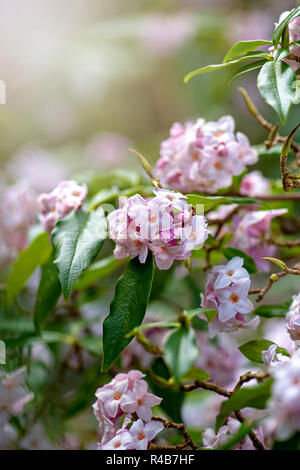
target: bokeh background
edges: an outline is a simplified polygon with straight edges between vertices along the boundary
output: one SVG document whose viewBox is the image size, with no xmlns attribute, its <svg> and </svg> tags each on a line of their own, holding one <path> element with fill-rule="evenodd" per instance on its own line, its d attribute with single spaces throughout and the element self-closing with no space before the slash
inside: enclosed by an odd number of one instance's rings
<svg viewBox="0 0 300 470">
<path fill-rule="evenodd" d="M 246 39 L 269 38 L 281 11 L 295 6 L 295 0 L 267 0 L 263 1 L 221 0 L 76 0 L 67 3 L 57 0 L 0 0 L 0 79 L 6 82 L 8 104 L 0 106 L 0 167 L 2 181 L 12 182 L 16 179 L 27 178 L 42 190 L 48 190 L 62 177 L 86 168 L 104 169 L 116 166 L 137 166 L 135 159 L 127 150 L 131 146 L 141 151 L 153 162 L 158 158 L 160 141 L 165 138 L 172 123 L 200 116 L 215 120 L 223 114 L 232 114 L 236 120 L 238 129 L 247 133 L 254 144 L 266 138 L 263 132 L 247 113 L 237 89 L 238 84 L 244 84 L 259 106 L 264 106 L 255 89 L 255 72 L 226 84 L 233 70 L 200 76 L 184 86 L 183 78 L 191 69 L 210 63 L 219 63 L 232 42 Z M 267 115 L 276 118 L 271 110 L 267 109 Z M 288 124 L 292 126 L 294 119 L 292 115 Z"/>
</svg>

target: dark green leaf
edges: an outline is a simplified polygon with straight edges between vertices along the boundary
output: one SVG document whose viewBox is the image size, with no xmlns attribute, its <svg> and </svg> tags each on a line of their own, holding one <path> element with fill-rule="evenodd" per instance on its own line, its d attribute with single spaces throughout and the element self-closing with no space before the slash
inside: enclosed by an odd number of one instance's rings
<svg viewBox="0 0 300 470">
<path fill-rule="evenodd" d="M 251 51 L 253 51 L 259 47 L 262 46 L 272 44 L 272 42 L 271 41 L 263 40 L 249 40 L 247 41 L 242 41 L 238 42 L 232 46 L 230 50 L 228 51 L 223 60 L 224 63 L 229 61 L 239 56 L 246 54 Z"/>
<path fill-rule="evenodd" d="M 261 339 L 257 340 L 253 340 L 239 347 L 239 349 L 244 356 L 251 361 L 259 363 L 263 363 L 262 356 L 262 351 L 267 351 L 270 346 L 275 343 L 266 339 Z M 279 353 L 290 357 L 290 353 L 284 348 L 277 346 L 276 353 L 279 354 Z"/>
<path fill-rule="evenodd" d="M 44 233 L 39 234 L 27 248 L 20 253 L 12 268 L 7 280 L 7 297 L 8 303 L 11 303 L 12 299 L 18 294 L 31 276 L 38 267 L 39 266 L 49 259 L 52 250 L 50 245 L 48 233 L 42 232 Z"/>
<path fill-rule="evenodd" d="M 204 196 L 200 194 L 187 194 L 187 201 L 191 204 L 197 209 L 197 205 L 204 206 L 204 212 L 211 210 L 222 204 L 238 204 L 245 205 L 259 203 L 259 201 L 254 199 L 241 197 L 216 196 Z"/>
<path fill-rule="evenodd" d="M 183 327 L 175 331 L 169 336 L 165 345 L 164 352 L 165 361 L 169 368 L 170 372 L 177 382 L 183 377 L 193 364 L 196 359 L 199 352 L 194 331 L 191 328 Z"/>
<path fill-rule="evenodd" d="M 268 400 L 271 395 L 271 388 L 273 380 L 272 378 L 267 378 L 264 382 L 260 383 L 255 386 L 247 387 L 242 388 L 238 390 L 229 398 L 223 402 L 221 406 L 221 410 L 216 420 L 216 433 L 224 423 L 227 417 L 233 412 L 244 408 L 249 407 L 260 409 L 264 409 Z"/>
<path fill-rule="evenodd" d="M 253 274 L 258 272 L 256 264 L 252 257 L 247 254 L 244 252 L 235 248 L 229 247 L 227 247 L 222 249 L 222 251 L 224 255 L 227 260 L 230 260 L 235 257 L 239 257 L 243 258 L 244 262 L 243 265 L 245 269 L 250 273 L 248 274 Z"/>
<path fill-rule="evenodd" d="M 68 300 L 73 284 L 79 279 L 82 274 L 92 263 L 98 254 L 103 244 L 106 237 L 106 227 L 107 229 L 106 219 L 101 208 L 91 212 L 77 211 L 72 213 L 57 223 L 52 233 L 52 241 L 54 249 L 54 263 L 57 269 L 65 300 Z"/>
<path fill-rule="evenodd" d="M 104 321 L 103 328 L 103 343 L 104 357 L 102 370 L 106 371 L 118 357 L 126 346 L 129 344 L 132 339 L 125 336 L 141 324 L 144 318 L 150 295 L 153 278 L 153 258 L 150 252 L 145 263 L 141 264 L 137 258 L 131 260 L 119 280 L 116 286 L 115 295 L 110 307 L 110 312 Z"/>
<path fill-rule="evenodd" d="M 37 331 L 39 333 L 42 324 L 49 314 L 52 312 L 56 305 L 61 294 L 61 286 L 60 282 L 58 278 L 57 271 L 53 263 L 53 259 L 51 259 L 42 266 L 42 271 L 35 304 L 34 313 L 34 324 Z"/>
<path fill-rule="evenodd" d="M 264 99 L 277 113 L 282 123 L 286 123 L 287 116 L 291 105 L 292 105 L 295 94 L 295 89 L 294 85 L 296 77 L 294 72 L 289 65 L 281 61 L 276 62 L 272 61 L 265 64 L 260 71 L 257 80 L 257 84 L 260 94 Z"/>
<path fill-rule="evenodd" d="M 269 305 L 263 305 L 258 307 L 254 310 L 253 314 L 257 315 L 261 317 L 267 318 L 280 317 L 285 318 L 290 306 L 290 301 L 281 304 Z"/>
</svg>

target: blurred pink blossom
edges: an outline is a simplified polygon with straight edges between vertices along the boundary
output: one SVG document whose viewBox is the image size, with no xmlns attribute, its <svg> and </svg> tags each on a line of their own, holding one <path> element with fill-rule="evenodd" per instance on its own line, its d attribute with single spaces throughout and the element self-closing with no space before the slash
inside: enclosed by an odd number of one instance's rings
<svg viewBox="0 0 300 470">
<path fill-rule="evenodd" d="M 129 139 L 121 134 L 108 133 L 102 133 L 92 138 L 86 147 L 85 152 L 89 160 L 94 168 L 112 168 L 124 165 L 127 159 L 129 149 L 132 145 Z"/>
<path fill-rule="evenodd" d="M 240 193 L 246 196 L 253 197 L 264 196 L 270 194 L 271 187 L 269 179 L 263 177 L 260 171 L 252 171 L 244 176 L 241 183 L 240 189 Z"/>
</svg>

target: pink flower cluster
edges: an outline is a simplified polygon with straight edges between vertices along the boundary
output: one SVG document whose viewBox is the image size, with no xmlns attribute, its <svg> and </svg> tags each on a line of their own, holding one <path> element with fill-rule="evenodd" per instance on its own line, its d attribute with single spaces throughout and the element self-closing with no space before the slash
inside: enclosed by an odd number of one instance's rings
<svg viewBox="0 0 300 470">
<path fill-rule="evenodd" d="M 16 185 L 5 188 L 1 196 L 0 217 L 0 264 L 3 265 L 14 260 L 22 249 L 26 248 L 28 237 L 28 231 L 31 225 L 34 223 L 38 208 L 35 196 L 26 184 L 21 183 Z"/>
<path fill-rule="evenodd" d="M 267 178 L 263 177 L 260 171 L 253 171 L 246 174 L 243 178 L 241 182 L 240 189 L 240 193 L 246 196 L 253 197 L 264 196 L 270 194 L 271 188 L 270 182 Z"/>
<path fill-rule="evenodd" d="M 201 247 L 208 235 L 205 218 L 195 214 L 193 207 L 187 203 L 186 198 L 182 194 L 163 189 L 154 190 L 155 197 L 149 200 L 137 195 L 130 198 L 120 198 L 120 207 L 109 214 L 108 219 L 110 236 L 116 243 L 114 254 L 116 258 L 123 258 L 129 255 L 133 258 L 138 256 L 141 263 L 145 262 L 149 250 L 153 251 L 158 269 L 166 270 L 170 268 L 174 260 L 187 259 L 191 254 L 191 250 Z"/>
<path fill-rule="evenodd" d="M 221 427 L 217 433 L 217 434 L 210 428 L 205 429 L 202 434 L 203 444 L 205 448 L 215 449 L 225 444 L 238 433 L 241 424 L 236 418 L 229 417 L 226 424 Z M 234 450 L 256 450 L 249 436 L 247 435 L 240 441 L 235 445 Z M 261 431 L 260 427 L 256 432 L 261 441 L 263 441 L 262 429 Z"/>
<path fill-rule="evenodd" d="M 300 350 L 297 350 L 294 354 L 291 359 L 280 365 L 271 368 L 270 371 L 274 379 L 272 390 L 272 396 L 269 405 L 269 410 L 270 418 L 268 423 L 269 433 L 273 433 L 276 438 L 280 440 L 285 440 L 292 436 L 295 431 L 300 431 Z"/>
<path fill-rule="evenodd" d="M 288 312 L 286 318 L 286 323 L 285 325 L 288 332 L 289 333 L 292 340 L 299 341 L 300 339 L 300 293 L 297 295 L 293 296 L 293 300 L 291 304 Z"/>
<path fill-rule="evenodd" d="M 100 388 L 96 392 L 97 400 L 93 406 L 95 415 L 99 422 L 100 432 L 100 437 L 99 450 L 127 450 L 131 449 L 140 450 L 146 450 L 150 442 L 163 428 L 162 423 L 151 420 L 152 416 L 152 412 L 151 408 L 160 404 L 162 399 L 149 392 L 147 382 L 143 380 L 144 374 L 136 370 L 131 370 L 128 374 L 120 373 L 109 383 Z M 132 414 L 136 414 L 138 418 L 136 421 L 132 421 Z"/>
<path fill-rule="evenodd" d="M 256 328 L 260 319 L 256 317 L 248 322 L 245 321 L 245 316 L 253 310 L 253 305 L 248 298 L 248 294 L 250 286 L 250 277 L 246 269 L 242 267 L 243 263 L 243 259 L 239 257 L 235 257 L 228 262 L 227 265 L 221 265 L 213 267 L 208 277 L 204 295 L 201 295 L 202 301 L 201 308 L 211 308 L 217 310 L 217 314 L 209 324 L 209 330 L 210 336 L 214 337 L 218 332 L 223 331 L 231 332 L 243 328 Z"/>
<path fill-rule="evenodd" d="M 59 183 L 59 184 L 52 192 L 41 194 L 38 199 L 41 221 L 45 230 L 51 232 L 57 221 L 63 218 L 73 210 L 77 210 L 81 208 L 84 200 L 87 194 L 87 185 L 78 185 L 75 181 L 67 180 Z"/>
<path fill-rule="evenodd" d="M 269 263 L 263 260 L 262 257 L 272 257 L 275 255 L 277 248 L 273 245 L 265 242 L 271 237 L 271 222 L 273 218 L 284 214 L 288 211 L 285 209 L 273 209 L 275 210 L 257 211 L 247 211 L 244 216 L 238 215 L 234 216 L 233 220 L 234 230 L 234 235 L 230 244 L 234 247 L 246 252 L 255 260 L 258 268 L 262 271 L 269 271 Z"/>
<path fill-rule="evenodd" d="M 235 125 L 232 116 L 224 116 L 215 122 L 211 121 L 207 122 L 201 118 L 194 122 L 188 122 L 184 124 L 176 123 L 171 127 L 169 138 L 162 142 L 160 151 L 161 157 L 156 164 L 155 171 L 162 184 L 185 193 L 196 191 L 213 193 L 222 188 L 230 186 L 234 175 L 240 175 L 244 170 L 246 166 L 256 163 L 258 159 L 257 152 L 251 148 L 248 138 L 241 132 L 234 133 Z"/>
</svg>

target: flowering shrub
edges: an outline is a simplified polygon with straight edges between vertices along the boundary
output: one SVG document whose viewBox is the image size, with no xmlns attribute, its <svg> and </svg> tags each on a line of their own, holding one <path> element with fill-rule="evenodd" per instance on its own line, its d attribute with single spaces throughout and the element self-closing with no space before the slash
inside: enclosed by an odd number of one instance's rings
<svg viewBox="0 0 300 470">
<path fill-rule="evenodd" d="M 49 170 L 49 179 L 32 182 L 26 173 L 24 182 L 2 188 L 0 212 L 0 322 L 1 340 L 0 399 L 0 447 L 20 449 L 171 450 L 221 449 L 260 450 L 300 447 L 300 296 L 297 280 L 300 274 L 299 203 L 299 164 L 300 146 L 294 138 L 298 126 L 287 136 L 278 134 L 278 122 L 268 122 L 260 113 L 245 90 L 240 90 L 250 113 L 268 133 L 263 145 L 252 146 L 247 136 L 236 129 L 232 116 L 224 116 L 213 122 L 201 118 L 173 124 L 168 138 L 161 143 L 160 157 L 153 168 L 145 157 L 138 153 L 145 173 L 118 169 L 80 174 L 77 182 L 62 169 L 51 171 L 51 157 L 43 155 L 43 163 Z M 234 72 L 234 77 L 259 68 L 258 91 L 285 124 L 290 106 L 298 102 L 297 89 L 300 7 L 281 15 L 271 40 L 242 41 L 232 47 L 221 64 L 205 66 L 188 75 L 186 79 L 245 61 L 250 62 Z M 103 134 L 85 148 L 86 156 L 98 167 L 103 149 L 110 149 L 104 164 L 117 165 L 124 141 L 119 135 L 116 143 L 112 134 Z M 271 173 L 268 159 L 263 173 L 247 168 L 274 153 L 279 165 Z M 172 48 L 178 45 L 175 29 L 172 33 Z M 15 157 L 21 168 L 29 161 Z M 287 164 L 293 153 L 296 157 L 290 169 Z M 184 26 L 184 36 L 190 36 L 190 26 Z M 270 179 L 277 169 L 281 179 Z M 61 183 L 57 183 L 57 174 L 63 174 Z"/>
</svg>

